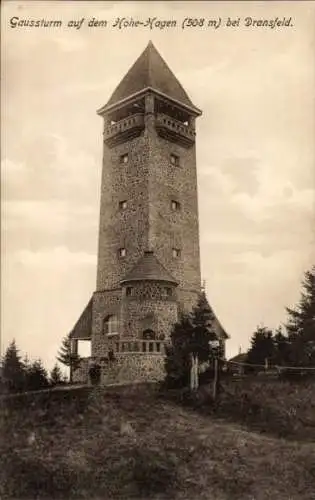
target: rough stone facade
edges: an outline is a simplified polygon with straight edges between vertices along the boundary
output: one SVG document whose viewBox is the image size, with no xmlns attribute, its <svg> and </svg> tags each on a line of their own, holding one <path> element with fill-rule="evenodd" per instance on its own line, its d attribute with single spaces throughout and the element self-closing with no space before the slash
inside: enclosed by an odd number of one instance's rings
<svg viewBox="0 0 315 500">
<path fill-rule="evenodd" d="M 132 381 L 137 382 L 147 381 L 156 382 L 163 380 L 164 376 L 164 356 L 159 354 L 127 353 L 129 354 L 120 354 L 116 355 L 115 360 L 111 362 L 103 361 L 98 360 L 101 367 L 101 375 L 100 384 L 123 383 Z M 90 383 L 89 373 L 90 361 L 86 359 L 82 361 L 79 369 L 75 371 L 73 379 L 75 383 L 77 382 L 86 381 Z"/>
<path fill-rule="evenodd" d="M 155 117 L 148 116 L 146 127 L 141 136 L 112 148 L 104 144 L 99 240 L 99 252 L 97 278 L 97 290 L 104 290 L 117 287 L 125 273 L 131 269 L 145 250 L 153 249 L 158 259 L 171 273 L 178 282 L 180 289 L 187 292 L 193 291 L 199 293 L 201 285 L 200 270 L 198 212 L 195 144 L 186 148 L 159 136 L 155 126 Z M 171 154 L 178 158 L 178 165 L 174 166 L 170 162 Z M 119 257 L 120 248 L 126 249 L 126 258 Z M 123 210 L 118 209 L 121 201 L 126 201 L 127 207 Z M 178 258 L 173 256 L 173 249 L 177 249 L 181 252 Z M 179 210 L 172 209 L 172 202 L 178 202 Z M 128 160 L 125 164 L 121 159 L 128 154 Z"/>
<path fill-rule="evenodd" d="M 97 291 L 107 290 L 120 286 L 120 282 L 126 272 L 133 266 L 148 247 L 149 219 L 148 167 L 149 143 L 147 137 L 142 136 L 112 148 L 104 144 L 100 219 L 97 280 Z M 124 210 L 119 209 L 119 203 L 125 200 L 128 207 Z M 119 252 L 122 248 L 126 249 L 126 257 L 120 257 Z M 125 164 L 121 159 L 127 154 L 128 160 Z"/>
<path fill-rule="evenodd" d="M 163 371 L 163 355 L 159 342 L 167 339 L 180 311 L 191 311 L 201 290 L 195 132 L 195 118 L 202 113 L 191 103 L 186 93 L 153 46 L 150 44 L 120 84 L 107 104 L 98 112 L 104 122 L 104 138 L 97 274 L 97 284 L 89 310 L 91 317 L 90 335 L 92 346 L 92 357 L 102 364 L 102 381 L 136 380 L 161 378 Z M 157 341 L 156 345 L 143 343 L 122 353 L 125 346 L 146 339 L 147 334 Z M 117 323 L 117 330 L 109 332 L 106 326 L 109 317 Z M 83 362 L 75 377 L 86 377 L 87 364 Z M 111 351 L 116 353 L 115 363 L 107 363 Z M 79 324 L 85 325 L 84 317 Z"/>
</svg>

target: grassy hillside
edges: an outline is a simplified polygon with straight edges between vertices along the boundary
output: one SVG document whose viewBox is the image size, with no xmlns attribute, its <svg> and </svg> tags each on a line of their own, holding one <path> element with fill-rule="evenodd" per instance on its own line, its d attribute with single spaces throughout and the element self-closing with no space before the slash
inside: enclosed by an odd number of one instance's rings
<svg viewBox="0 0 315 500">
<path fill-rule="evenodd" d="M 258 434 L 244 429 L 234 423 L 218 420 L 156 397 L 152 386 L 140 386 L 110 389 L 82 389 L 36 394 L 11 398 L 2 403 L 0 457 L 1 498 L 27 499 L 81 499 L 173 499 L 256 500 L 274 499 L 309 500 L 315 498 L 315 448 L 313 443 L 288 441 Z"/>
<path fill-rule="evenodd" d="M 315 443 L 315 380 L 305 380 L 293 383 L 279 379 L 270 379 L 263 377 L 247 377 L 239 380 L 228 378 L 222 381 L 222 390 L 215 407 L 212 402 L 212 382 L 202 386 L 196 397 L 192 398 L 187 391 L 168 391 L 167 398 L 187 406 L 193 407 L 201 413 L 239 423 L 254 431 L 285 439 L 307 441 Z"/>
</svg>

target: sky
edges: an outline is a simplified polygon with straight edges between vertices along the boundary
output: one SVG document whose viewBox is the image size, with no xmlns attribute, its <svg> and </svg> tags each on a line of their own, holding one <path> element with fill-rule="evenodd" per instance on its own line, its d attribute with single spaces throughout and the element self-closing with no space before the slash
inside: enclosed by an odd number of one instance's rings
<svg viewBox="0 0 315 500">
<path fill-rule="evenodd" d="M 263 324 L 275 328 L 286 320 L 285 308 L 299 301 L 302 273 L 315 263 L 315 57 L 315 2 L 72 2 L 2 1 L 1 80 L 1 246 L 1 343 L 2 352 L 14 337 L 21 351 L 33 359 L 40 357 L 48 368 L 52 367 L 62 339 L 72 328 L 95 289 L 102 150 L 102 120 L 95 112 L 104 104 L 127 71 L 151 40 L 203 114 L 197 121 L 197 158 L 202 275 L 210 303 L 230 338 L 226 345 L 228 357 L 248 348 L 250 338 L 257 325 Z M 111 26 L 117 17 L 138 19 L 177 20 L 176 28 L 115 28 Z M 11 17 L 64 21 L 61 28 L 10 27 Z M 244 27 L 245 17 L 257 19 L 291 18 L 292 27 Z M 190 18 L 221 21 L 221 27 L 181 27 L 182 20 Z M 87 23 L 92 17 L 108 21 L 108 27 L 88 28 Z M 84 21 L 80 29 L 67 27 L 68 20 Z M 240 26 L 224 26 L 229 18 L 239 21 Z"/>
</svg>

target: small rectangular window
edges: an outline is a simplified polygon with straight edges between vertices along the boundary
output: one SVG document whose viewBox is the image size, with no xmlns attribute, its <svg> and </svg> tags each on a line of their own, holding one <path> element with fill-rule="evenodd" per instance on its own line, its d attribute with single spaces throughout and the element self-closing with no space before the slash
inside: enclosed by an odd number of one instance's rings
<svg viewBox="0 0 315 500">
<path fill-rule="evenodd" d="M 170 161 L 171 165 L 176 167 L 179 166 L 179 157 L 177 155 L 173 154 L 171 154 L 170 157 Z"/>
<path fill-rule="evenodd" d="M 177 200 L 172 200 L 171 203 L 171 209 L 174 211 L 179 211 L 181 207 L 179 202 L 175 201 Z"/>
<path fill-rule="evenodd" d="M 124 201 L 120 201 L 119 204 L 119 209 L 122 211 L 127 209 L 127 200 L 122 200 Z"/>
<path fill-rule="evenodd" d="M 165 295 L 170 296 L 168 297 L 172 296 L 172 288 L 168 287 L 165 287 Z"/>
<path fill-rule="evenodd" d="M 121 155 L 120 158 L 120 163 L 126 164 L 128 161 L 128 153 Z"/>
<path fill-rule="evenodd" d="M 120 257 L 122 257 L 122 258 L 126 256 L 126 249 L 124 248 L 120 248 L 118 252 Z"/>
<path fill-rule="evenodd" d="M 126 290 L 126 296 L 131 296 L 133 291 L 133 288 L 131 287 L 127 287 Z"/>
<path fill-rule="evenodd" d="M 181 253 L 180 250 L 181 249 L 175 248 L 172 249 L 172 254 L 174 258 L 179 258 Z"/>
</svg>

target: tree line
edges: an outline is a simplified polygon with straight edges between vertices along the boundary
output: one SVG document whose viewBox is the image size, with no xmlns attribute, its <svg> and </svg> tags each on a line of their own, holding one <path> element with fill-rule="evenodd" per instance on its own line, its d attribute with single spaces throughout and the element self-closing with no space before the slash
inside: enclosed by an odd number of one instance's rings
<svg viewBox="0 0 315 500">
<path fill-rule="evenodd" d="M 247 352 L 244 361 L 246 365 L 245 371 L 255 371 L 258 364 L 258 372 L 262 367 L 273 365 L 288 367 L 315 368 L 315 265 L 310 270 L 305 272 L 302 282 L 302 289 L 300 299 L 297 305 L 292 308 L 286 307 L 287 319 L 285 324 L 278 327 L 275 331 L 265 326 L 258 326 L 251 339 L 250 347 Z M 197 356 L 200 362 L 207 361 L 209 366 L 207 373 L 211 376 L 213 361 L 215 357 L 220 358 L 221 354 L 211 347 L 211 342 L 216 336 L 213 326 L 213 314 L 204 293 L 202 293 L 196 306 L 190 314 L 183 314 L 171 333 L 171 342 L 166 351 L 165 369 L 166 373 L 165 384 L 170 387 L 188 386 L 193 360 Z M 220 363 L 222 369 L 224 364 Z M 310 372 L 315 374 L 315 370 Z"/>
<path fill-rule="evenodd" d="M 69 368 L 69 378 L 62 371 L 56 362 L 50 373 L 46 370 L 41 359 L 30 361 L 26 354 L 23 359 L 15 340 L 10 343 L 1 361 L 1 377 L 0 390 L 4 393 L 12 393 L 30 391 L 43 389 L 72 382 L 72 373 L 80 361 L 80 357 L 71 351 L 71 342 L 69 334 L 62 340 L 62 344 L 56 358 L 58 362 Z"/>
<path fill-rule="evenodd" d="M 8 347 L 2 360 L 1 373 L 1 386 L 2 392 L 22 392 L 32 390 L 37 390 L 47 388 L 61 383 L 65 383 L 66 381 L 57 363 L 49 373 L 45 368 L 41 360 L 30 361 L 26 355 L 23 360 L 15 340 L 13 340 Z"/>
<path fill-rule="evenodd" d="M 246 365 L 254 370 L 256 365 L 273 365 L 291 367 L 315 368 L 315 266 L 305 273 L 302 283 L 302 289 L 300 299 L 297 305 L 292 308 L 286 307 L 287 321 L 275 331 L 265 326 L 258 326 L 251 339 L 251 344 L 245 359 Z M 213 346 L 217 336 L 214 326 L 214 315 L 203 291 L 199 297 L 197 304 L 190 313 L 182 313 L 178 322 L 174 325 L 170 337 L 170 343 L 166 346 L 165 367 L 165 384 L 170 387 L 176 387 L 188 385 L 190 380 L 192 365 L 197 358 L 199 364 L 205 364 L 211 367 L 212 360 L 223 357 L 222 345 Z M 26 356 L 23 360 L 14 339 L 7 349 L 1 363 L 1 389 L 8 392 L 15 392 L 40 389 L 68 382 L 68 378 L 64 376 L 56 363 L 49 375 L 41 360 L 30 362 Z M 69 368 L 70 372 L 69 382 L 72 383 L 72 373 L 80 362 L 80 357 L 71 351 L 71 341 L 69 335 L 63 339 L 62 344 L 57 356 L 57 361 Z"/>
<path fill-rule="evenodd" d="M 315 265 L 313 268 L 305 273 L 302 283 L 302 288 L 298 304 L 292 308 L 286 307 L 287 318 L 286 322 L 274 331 L 266 326 L 258 326 L 251 339 L 251 344 L 244 361 L 250 365 L 270 365 L 290 367 L 315 368 Z"/>
</svg>

